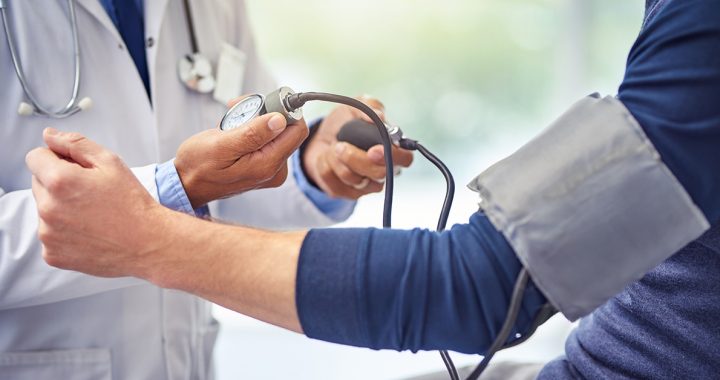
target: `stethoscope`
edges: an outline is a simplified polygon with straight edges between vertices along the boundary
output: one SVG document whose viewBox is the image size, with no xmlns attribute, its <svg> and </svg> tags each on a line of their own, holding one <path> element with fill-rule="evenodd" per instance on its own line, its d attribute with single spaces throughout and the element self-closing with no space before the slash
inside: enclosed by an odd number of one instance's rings
<svg viewBox="0 0 720 380">
<path fill-rule="evenodd" d="M 29 86 L 17 52 L 7 15 L 8 0 L 0 0 L 0 10 L 6 37 L 15 71 L 27 101 L 20 102 L 17 113 L 22 116 L 43 116 L 58 119 L 63 119 L 90 108 L 93 103 L 90 97 L 79 98 L 79 91 L 81 74 L 80 63 L 80 53 L 77 23 L 74 0 L 67 0 L 73 41 L 74 71 L 72 94 L 66 105 L 58 110 L 53 110 L 41 105 Z M 201 93 L 208 93 L 214 90 L 215 86 L 212 65 L 209 60 L 199 52 L 198 47 L 195 28 L 193 22 L 189 0 L 184 0 L 183 5 L 187 22 L 192 53 L 181 58 L 178 63 L 178 70 L 180 79 L 189 89 Z"/>
<path fill-rule="evenodd" d="M 0 11 L 2 18 L 7 41 L 9 48 L 15 71 L 24 93 L 27 100 L 20 103 L 18 109 L 18 114 L 24 116 L 37 115 L 60 119 L 68 117 L 73 115 L 92 106 L 92 100 L 87 97 L 78 100 L 79 87 L 81 70 L 80 72 L 79 48 L 77 24 L 73 0 L 67 0 L 68 3 L 72 32 L 74 55 L 74 76 L 72 94 L 67 104 L 62 109 L 53 111 L 41 105 L 30 89 L 16 50 L 8 21 L 7 10 L 7 2 L 4 0 L 0 0 Z"/>
<path fill-rule="evenodd" d="M 197 38 L 189 0 L 183 0 L 183 5 L 185 13 L 188 31 L 190 38 L 191 54 L 187 54 L 178 61 L 178 71 L 181 82 L 188 88 L 199 93 L 209 93 L 215 89 L 215 79 L 211 62 L 208 58 L 199 52 Z"/>
</svg>

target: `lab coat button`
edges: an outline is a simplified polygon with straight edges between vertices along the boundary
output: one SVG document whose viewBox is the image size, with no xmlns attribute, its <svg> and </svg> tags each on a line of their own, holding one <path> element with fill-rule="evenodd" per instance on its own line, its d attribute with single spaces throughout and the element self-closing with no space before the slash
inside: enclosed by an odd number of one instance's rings
<svg viewBox="0 0 720 380">
<path fill-rule="evenodd" d="M 152 37 L 148 37 L 146 42 L 147 48 L 152 48 L 154 46 L 155 42 L 154 38 Z"/>
</svg>

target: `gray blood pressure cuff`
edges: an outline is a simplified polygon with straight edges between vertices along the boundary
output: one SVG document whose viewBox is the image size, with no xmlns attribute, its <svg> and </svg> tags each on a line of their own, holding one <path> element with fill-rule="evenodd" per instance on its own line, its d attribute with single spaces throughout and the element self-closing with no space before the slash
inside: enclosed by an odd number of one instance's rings
<svg viewBox="0 0 720 380">
<path fill-rule="evenodd" d="M 661 160 L 659 155 L 636 121 L 621 102 L 612 97 L 600 98 L 592 96 L 580 101 L 538 136 L 515 153 L 491 167 L 472 181 L 468 187 L 480 193 L 481 207 L 495 227 L 502 232 L 535 282 L 552 304 L 571 321 L 588 314 L 710 228 L 708 222 L 682 186 Z"/>
</svg>

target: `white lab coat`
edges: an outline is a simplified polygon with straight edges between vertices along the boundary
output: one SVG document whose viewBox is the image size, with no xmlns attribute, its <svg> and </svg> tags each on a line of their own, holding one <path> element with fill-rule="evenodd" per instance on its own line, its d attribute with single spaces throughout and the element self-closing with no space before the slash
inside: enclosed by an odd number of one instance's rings
<svg viewBox="0 0 720 380">
<path fill-rule="evenodd" d="M 80 96 L 93 98 L 93 108 L 64 120 L 18 116 L 16 110 L 24 95 L 15 74 L 4 34 L 0 39 L 0 282 L 0 379 L 61 379 L 65 380 L 106 379 L 204 379 L 212 377 L 211 354 L 219 326 L 211 317 L 209 304 L 195 297 L 175 291 L 163 290 L 137 279 L 103 279 L 49 267 L 41 258 L 41 248 L 36 236 L 37 217 L 24 158 L 29 149 L 43 145 L 41 134 L 46 125 L 65 131 L 77 131 L 118 153 L 134 169 L 139 179 L 155 197 L 154 164 L 172 158 L 179 144 L 194 133 L 216 126 L 225 109 L 209 96 L 190 92 L 179 82 L 176 67 L 178 59 L 191 50 L 181 0 L 145 0 L 145 34 L 156 42 L 147 49 L 153 106 L 146 97 L 143 84 L 117 30 L 97 0 L 76 0 L 82 71 Z M 16 44 L 32 89 L 42 102 L 60 108 L 67 100 L 72 88 L 73 64 L 69 19 L 65 0 L 9 0 L 9 7 Z M 231 43 L 249 55 L 242 92 L 269 92 L 275 85 L 259 63 L 242 0 L 208 0 L 191 2 L 201 50 L 216 64 L 222 41 Z M 332 223 L 298 189 L 291 176 L 281 189 L 256 191 L 210 205 L 214 216 L 260 227 L 289 228 Z"/>
</svg>

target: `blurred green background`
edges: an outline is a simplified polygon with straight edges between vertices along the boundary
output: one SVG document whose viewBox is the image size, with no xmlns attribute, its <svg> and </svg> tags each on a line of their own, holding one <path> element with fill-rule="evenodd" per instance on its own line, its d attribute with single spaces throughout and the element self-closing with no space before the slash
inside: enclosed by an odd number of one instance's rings
<svg viewBox="0 0 720 380">
<path fill-rule="evenodd" d="M 385 103 L 389 120 L 400 125 L 408 136 L 419 139 L 446 162 L 455 175 L 458 188 L 450 223 L 464 222 L 477 208 L 477 196 L 463 187 L 473 176 L 525 143 L 582 96 L 595 92 L 614 95 L 622 79 L 627 54 L 641 26 L 644 0 L 374 0 L 352 1 L 330 0 L 247 0 L 260 52 L 280 83 L 301 91 L 325 91 L 348 95 L 373 94 Z M 216 351 L 218 379 L 397 379 L 444 368 L 439 356 L 433 352 L 413 354 L 352 348 L 314 341 L 217 308 L 216 313 L 223 326 Z M 399 227 L 433 227 L 438 214 L 446 186 L 435 168 L 416 155 L 416 163 L 396 180 L 393 226 Z M 563 353 L 564 340 L 573 325 L 558 315 L 542 326 L 528 342 L 499 354 L 496 360 L 548 361 Z M 379 226 L 381 221 L 382 195 L 363 197 L 346 226 Z M 320 116 L 330 109 L 329 105 L 310 104 L 305 107 L 306 117 Z M 479 362 L 479 356 L 452 354 L 459 366 Z"/>
<path fill-rule="evenodd" d="M 441 149 L 477 148 L 477 142 L 508 131 L 538 130 L 572 102 L 582 96 L 595 91 L 614 93 L 621 79 L 626 55 L 641 24 L 643 0 L 450 0 L 444 1 L 374 0 L 352 1 L 310 0 L 249 0 L 248 4 L 260 51 L 281 81 L 303 90 L 320 90 L 352 95 L 371 94 L 383 100 L 388 108 L 388 116 L 415 137 L 431 143 Z"/>
</svg>

